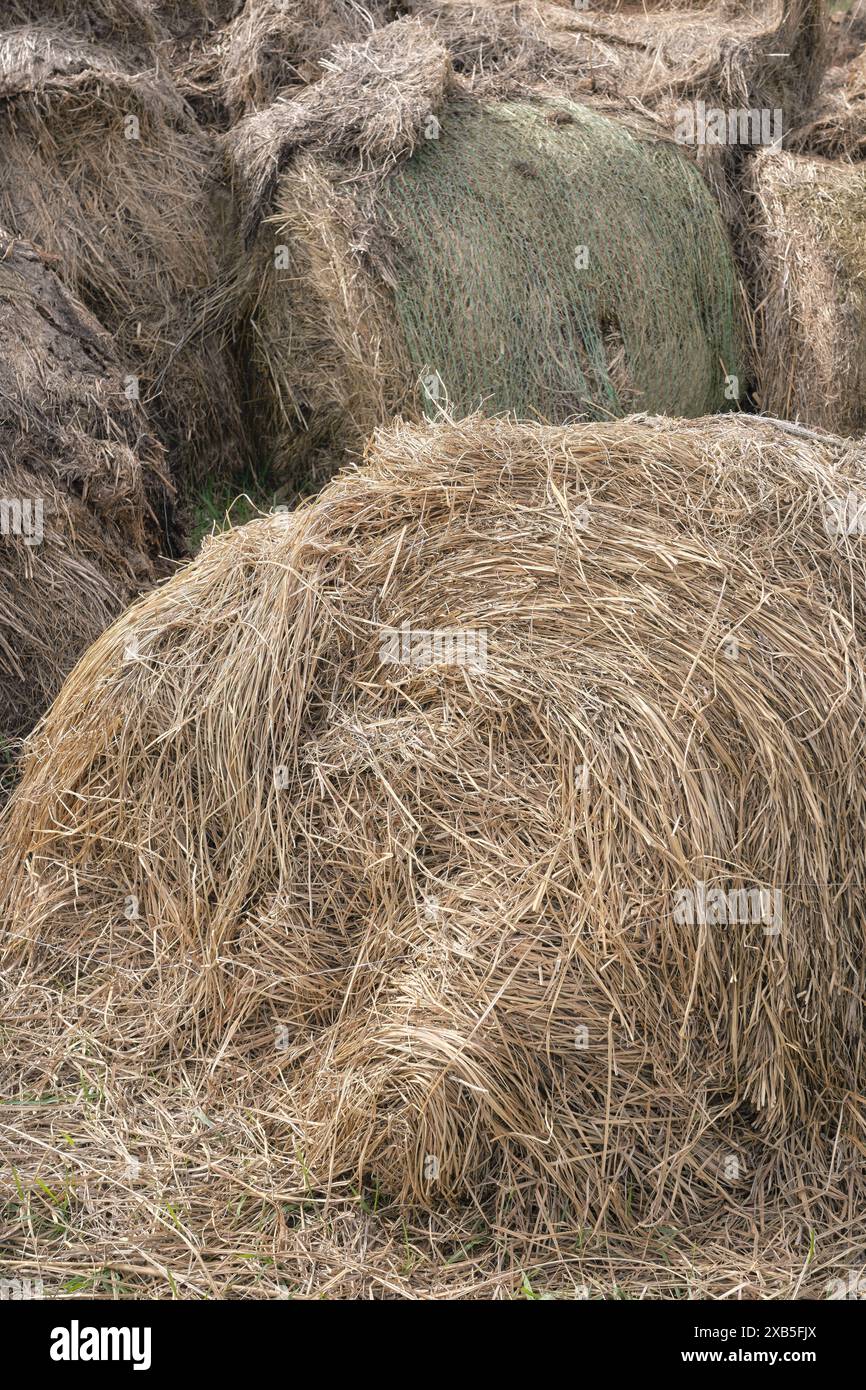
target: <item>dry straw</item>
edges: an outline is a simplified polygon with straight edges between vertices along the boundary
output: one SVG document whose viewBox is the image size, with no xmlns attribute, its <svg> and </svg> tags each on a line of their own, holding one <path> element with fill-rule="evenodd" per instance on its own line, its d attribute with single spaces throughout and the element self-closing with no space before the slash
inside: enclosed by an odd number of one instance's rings
<svg viewBox="0 0 866 1390">
<path fill-rule="evenodd" d="M 788 142 L 791 148 L 829 158 L 861 159 L 866 151 L 866 50 L 844 66 L 829 69 L 814 108 Z"/>
<path fill-rule="evenodd" d="M 645 418 L 559 429 L 494 421 L 397 427 L 374 440 L 365 469 L 342 474 L 313 503 L 212 539 L 195 563 L 133 607 L 81 660 L 36 737 L 3 825 L 0 901 L 4 1003 L 3 1149 L 16 1174 L 7 1194 L 5 1243 L 15 1266 L 103 1294 L 510 1296 L 527 1276 L 535 1291 L 769 1297 L 814 1291 L 858 1264 L 862 1202 L 864 792 L 862 788 L 866 563 L 861 536 L 839 521 L 866 486 L 862 453 L 839 440 L 749 417 L 716 417 L 691 423 Z M 694 907 L 703 882 L 714 901 L 773 905 L 714 918 Z M 462 633 L 432 666 L 423 633 Z"/>
<path fill-rule="evenodd" d="M 108 335 L 60 283 L 39 251 L 0 232 L 0 399 L 0 742 L 29 731 L 81 653 L 158 572 L 157 557 L 167 542 L 169 491 L 161 448 L 149 434 L 142 413 L 125 394 L 123 372 Z"/>
<path fill-rule="evenodd" d="M 239 14 L 220 37 L 219 88 L 228 110 L 235 118 L 270 103 L 284 88 L 299 87 L 322 76 L 321 65 L 335 44 L 362 40 L 392 17 L 400 7 L 385 0 L 248 0 Z"/>
<path fill-rule="evenodd" d="M 150 56 L 154 46 L 165 34 L 156 10 L 161 8 L 157 0 L 77 0 L 73 6 L 66 0 L 4 0 L 2 17 L 4 30 L 22 29 L 32 26 L 58 27 L 68 34 L 75 33 L 96 45 L 109 43 L 140 59 Z"/>
<path fill-rule="evenodd" d="M 749 246 L 755 261 L 758 343 L 755 359 L 758 400 L 765 411 L 842 433 L 855 433 L 866 428 L 866 166 L 791 154 L 766 152 L 757 157 L 752 167 L 753 215 Z"/>
<path fill-rule="evenodd" d="M 507 95 L 529 83 L 576 95 L 632 99 L 651 104 L 673 91 L 738 103 L 754 96 L 760 86 L 768 100 L 783 92 L 792 117 L 796 106 L 808 100 L 817 81 L 822 30 L 822 0 L 762 0 L 677 6 L 651 3 L 622 15 L 619 5 L 594 4 L 586 13 L 566 0 L 486 0 L 278 0 L 248 0 L 242 12 L 217 41 L 222 69 L 220 85 L 225 102 L 235 117 L 268 104 L 284 90 L 317 80 L 329 66 L 331 50 L 338 43 L 361 40 L 401 14 L 423 19 L 449 51 L 456 70 L 487 95 Z"/>
<path fill-rule="evenodd" d="M 346 448 L 358 452 L 368 432 L 394 415 L 434 414 L 445 402 L 454 413 L 508 411 L 556 423 L 579 417 L 607 418 L 639 407 L 695 417 L 733 403 L 747 377 L 738 277 L 720 214 L 693 164 L 655 129 L 634 128 L 565 99 L 490 103 L 457 86 L 445 48 L 416 20 L 390 25 L 366 42 L 338 49 L 328 76 L 293 100 L 280 101 L 238 124 L 227 141 L 249 250 L 238 266 L 244 317 L 251 321 L 250 352 L 261 384 L 263 429 L 279 473 L 301 488 L 328 471 Z"/>
<path fill-rule="evenodd" d="M 145 70 L 120 40 L 109 47 L 63 27 L 29 25 L 0 34 L 0 135 L 4 154 L 0 170 L 0 221 L 57 256 L 59 273 L 116 338 L 120 351 L 139 375 L 141 398 L 150 402 L 169 446 L 173 470 L 183 483 L 227 472 L 242 455 L 238 395 L 232 367 L 206 311 L 224 252 L 225 200 L 214 179 L 214 148 L 166 76 Z"/>
</svg>

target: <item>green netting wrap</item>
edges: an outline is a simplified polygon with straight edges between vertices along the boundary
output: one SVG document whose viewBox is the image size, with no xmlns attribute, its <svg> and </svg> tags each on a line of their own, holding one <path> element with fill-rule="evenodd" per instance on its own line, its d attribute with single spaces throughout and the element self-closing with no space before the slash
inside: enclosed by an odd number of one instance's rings
<svg viewBox="0 0 866 1390">
<path fill-rule="evenodd" d="M 395 305 L 410 357 L 433 403 L 445 401 L 457 415 L 479 408 L 559 423 L 580 414 L 598 418 L 639 410 L 696 417 L 735 405 L 736 391 L 725 377 L 744 382 L 745 342 L 736 269 L 721 217 L 696 168 L 676 149 L 571 102 L 554 105 L 515 104 L 457 107 L 445 112 L 437 138 L 426 140 L 412 159 L 385 181 L 380 198 L 395 238 Z"/>
</svg>

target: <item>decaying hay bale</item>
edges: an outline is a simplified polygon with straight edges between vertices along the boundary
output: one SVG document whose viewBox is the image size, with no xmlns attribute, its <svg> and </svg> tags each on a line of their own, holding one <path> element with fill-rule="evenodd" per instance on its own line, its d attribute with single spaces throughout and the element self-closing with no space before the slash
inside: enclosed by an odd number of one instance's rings
<svg viewBox="0 0 866 1390">
<path fill-rule="evenodd" d="M 754 219 L 751 243 L 755 254 L 758 340 L 755 364 L 758 400 L 765 411 L 847 435 L 866 428 L 866 166 L 782 153 L 762 153 L 753 165 Z"/>
<path fill-rule="evenodd" d="M 410 21 L 390 26 L 364 44 L 337 50 L 333 73 L 292 101 L 280 102 L 239 124 L 228 139 L 249 243 L 259 236 L 242 268 L 253 327 L 250 348 L 263 393 L 263 429 L 279 473 L 301 487 L 331 468 L 344 449 L 357 451 L 372 429 L 398 413 L 411 417 L 446 406 L 453 414 L 510 412 L 556 423 L 575 417 L 605 418 L 639 408 L 696 416 L 731 405 L 746 376 L 738 281 L 721 216 L 695 168 L 674 145 L 565 100 L 487 104 L 455 91 L 446 52 L 422 25 Z"/>
<path fill-rule="evenodd" d="M 157 555 L 165 550 L 169 490 L 161 448 L 148 432 L 142 412 L 126 396 L 124 376 L 108 335 L 62 285 L 37 249 L 0 233 L 0 505 L 0 742 L 29 731 L 80 654 L 158 572 Z"/>
<path fill-rule="evenodd" d="M 129 611 L 84 657 L 51 709 L 5 817 L 0 880 L 6 1095 L 62 1092 L 65 1106 L 34 1111 L 29 1140 L 7 1119 L 3 1145 L 23 1183 L 75 1172 L 63 1239 L 73 1251 L 96 1239 L 102 1265 L 130 1239 L 147 1266 L 209 1288 L 275 1239 L 271 1208 L 328 1194 L 332 1219 L 369 1184 L 384 1221 L 426 1208 L 447 1232 L 449 1199 L 517 1244 L 533 1232 L 565 1269 L 596 1222 L 606 1241 L 686 1219 L 693 1267 L 719 1247 L 761 1269 L 761 1239 L 781 1241 L 806 1287 L 863 1205 L 857 1107 L 864 1088 L 862 906 L 866 872 L 861 764 L 866 691 L 866 561 L 861 538 L 827 522 L 866 481 L 862 450 L 747 416 L 684 422 L 645 418 L 559 429 L 476 419 L 453 426 L 399 426 L 375 439 L 365 469 L 343 473 L 312 504 L 213 538 L 196 561 Z M 242 1191 L 259 1198 L 242 1233 L 235 1209 Z M 88 1095 L 76 1100 L 85 1035 Z M 158 1219 L 168 1196 L 183 1225 Z"/>
<path fill-rule="evenodd" d="M 58 257 L 58 269 L 68 285 L 116 338 L 121 353 L 140 378 L 140 394 L 159 418 L 176 476 L 183 484 L 230 470 L 242 456 L 238 396 L 232 368 L 206 313 L 223 254 L 222 198 L 215 179 L 214 148 L 165 76 L 138 71 L 120 48 L 102 46 L 65 28 L 21 27 L 0 35 L 0 221 Z"/>
</svg>

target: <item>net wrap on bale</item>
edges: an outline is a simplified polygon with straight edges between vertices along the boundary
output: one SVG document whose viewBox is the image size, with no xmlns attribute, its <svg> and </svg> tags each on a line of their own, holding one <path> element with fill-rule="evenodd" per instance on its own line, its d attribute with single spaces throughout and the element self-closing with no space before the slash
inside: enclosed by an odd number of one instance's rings
<svg viewBox="0 0 866 1390">
<path fill-rule="evenodd" d="M 545 107 L 519 103 L 457 107 L 445 112 L 432 138 L 384 184 L 380 196 L 385 225 L 394 239 L 394 292 L 397 316 L 413 369 L 429 402 L 441 388 L 456 413 L 464 415 L 480 406 L 558 422 L 579 414 L 600 419 L 638 408 L 696 416 L 726 408 L 726 373 L 742 373 L 744 352 L 738 283 L 723 227 L 704 184 L 675 147 L 639 138 L 626 127 L 583 107 L 560 101 Z"/>
<path fill-rule="evenodd" d="M 454 426 L 404 425 L 376 437 L 364 469 L 347 471 L 309 505 L 214 538 L 193 564 L 130 610 L 85 656 L 52 708 L 5 818 L 0 876 L 5 1094 L 25 1097 L 37 1084 L 70 1099 L 34 1112 L 28 1137 L 2 1116 L 21 1191 L 72 1166 L 77 1175 L 62 1237 L 108 1261 L 132 1240 L 143 1265 L 213 1292 L 264 1251 L 282 1260 L 306 1238 L 275 1215 L 298 1202 L 330 1224 L 368 1192 L 369 1241 L 424 1212 L 429 1231 L 460 1231 L 465 1214 L 482 1232 L 463 1268 L 483 1271 L 494 1230 L 544 1249 L 545 1286 L 569 1279 L 600 1232 L 603 1274 L 618 1240 L 669 1269 L 680 1228 L 696 1280 L 703 1256 L 805 1292 L 850 1243 L 862 1199 L 864 790 L 862 784 L 866 562 L 859 539 L 827 521 L 866 481 L 862 450 L 759 420 L 727 416 L 692 422 L 638 419 L 555 428 L 474 419 Z M 79 1096 L 82 1048 L 95 1086 Z M 160 1219 L 169 1189 L 178 1223 Z M 131 1183 L 130 1154 L 145 1160 Z"/>
<path fill-rule="evenodd" d="M 299 486 L 315 481 L 347 449 L 357 451 L 372 429 L 397 414 L 413 417 L 445 407 L 454 413 L 511 411 L 557 423 L 573 418 L 604 418 L 642 408 L 695 416 L 737 403 L 749 377 L 740 290 L 734 259 L 720 213 L 693 163 L 655 130 L 624 123 L 564 99 L 486 103 L 456 88 L 445 51 L 417 21 L 391 25 L 363 45 L 345 45 L 335 59 L 335 71 L 298 99 L 276 104 L 239 124 L 227 141 L 248 241 L 255 249 L 239 258 L 242 312 L 252 323 L 249 350 L 260 384 L 263 431 L 279 472 Z"/>
</svg>

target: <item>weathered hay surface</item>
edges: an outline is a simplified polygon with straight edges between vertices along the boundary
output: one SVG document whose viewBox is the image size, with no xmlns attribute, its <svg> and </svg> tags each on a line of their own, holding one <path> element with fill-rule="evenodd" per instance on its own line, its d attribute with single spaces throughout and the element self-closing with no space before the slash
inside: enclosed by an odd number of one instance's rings
<svg viewBox="0 0 866 1390">
<path fill-rule="evenodd" d="M 27 732 L 55 694 L 79 655 L 158 572 L 157 556 L 165 546 L 169 489 L 161 449 L 149 434 L 142 413 L 125 395 L 122 369 L 107 334 L 59 282 L 39 252 L 0 231 L 0 400 L 0 733 L 0 743 Z"/>
<path fill-rule="evenodd" d="M 16 1259 L 130 1270 L 132 1282 L 203 1294 L 273 1291 L 285 1276 L 311 1292 L 428 1290 L 437 1255 L 440 1289 L 511 1291 L 538 1261 L 542 1287 L 605 1286 L 754 1290 L 753 1297 L 813 1290 L 862 1246 L 863 953 L 866 558 L 859 540 L 826 525 L 836 500 L 866 486 L 862 450 L 741 415 L 691 422 L 637 419 L 556 429 L 500 421 L 398 427 L 376 438 L 365 469 L 340 476 L 310 505 L 214 538 L 191 566 L 131 609 L 78 664 L 38 734 L 3 825 L 4 1095 L 29 1098 L 26 1127 L 5 1107 L 3 1146 L 18 1176 Z M 705 882 L 711 900 L 759 885 L 780 896 L 769 920 L 678 915 L 678 894 Z M 417 636 L 446 629 L 474 634 L 474 659 L 422 650 Z M 62 1244 L 38 1215 L 46 1187 L 65 1196 Z M 416 636 L 410 660 L 392 648 L 405 623 Z M 441 1255 L 474 1229 L 455 1271 Z"/>
<path fill-rule="evenodd" d="M 829 60 L 833 67 L 843 67 L 856 57 L 866 43 L 866 0 L 854 0 L 849 9 L 842 11 L 834 11 L 830 14 L 828 30 Z"/>
<path fill-rule="evenodd" d="M 184 483 L 230 470 L 241 456 L 239 395 L 231 364 L 203 306 L 213 303 L 224 250 L 223 199 L 216 182 L 215 148 L 166 77 L 138 70 L 122 51 L 58 29 L 26 26 L 0 36 L 0 142 L 0 221 L 57 256 L 59 273 L 115 337 L 122 354 L 140 378 L 141 395 L 158 418 L 177 477 Z"/>
<path fill-rule="evenodd" d="M 335 44 L 362 40 L 393 17 L 398 6 L 387 0 L 247 0 L 241 13 L 227 29 L 223 38 L 220 87 L 227 106 L 234 118 L 271 103 L 283 88 L 300 86 L 321 76 L 321 64 Z"/>
<path fill-rule="evenodd" d="M 107 44 L 141 58 L 152 54 L 153 46 L 165 37 L 165 32 L 155 13 L 157 6 L 149 0 L 75 0 L 74 5 L 68 0 L 3 0 L 2 23 L 4 29 L 33 26 L 63 29 L 69 35 L 74 34 L 95 44 Z"/>
<path fill-rule="evenodd" d="M 816 89 L 822 63 L 823 17 L 821 0 L 745 0 L 741 3 L 676 6 L 649 4 L 619 14 L 620 6 L 595 5 L 590 13 L 579 12 L 565 0 L 483 0 L 248 0 L 241 14 L 222 34 L 213 49 L 220 52 L 222 99 L 235 118 L 271 103 L 285 88 L 295 88 L 320 78 L 336 44 L 361 41 L 402 13 L 425 20 L 448 50 L 456 71 L 473 84 L 478 96 L 516 96 L 533 86 L 586 99 L 590 96 L 655 104 L 675 91 L 727 102 L 766 105 L 783 97 L 789 119 L 795 120 Z"/>
<path fill-rule="evenodd" d="M 506 0 L 408 0 L 405 9 L 431 23 L 451 54 L 457 71 L 470 77 L 477 87 L 501 95 L 530 80 L 585 98 L 591 94 L 655 105 L 672 95 L 700 97 L 723 105 L 784 106 L 790 122 L 811 98 L 819 80 L 823 62 L 825 19 L 822 0 L 761 0 L 693 6 L 641 5 L 599 14 L 600 6 L 586 13 L 565 5 L 536 0 L 516 6 Z"/>
<path fill-rule="evenodd" d="M 558 424 L 575 417 L 606 418 L 640 408 L 696 416 L 727 407 L 746 386 L 747 369 L 738 279 L 721 217 L 697 170 L 673 143 L 565 100 L 487 104 L 456 91 L 446 51 L 418 21 L 403 21 L 335 53 L 332 73 L 295 100 L 278 102 L 236 126 L 228 141 L 248 242 L 260 230 L 252 258 L 241 259 L 244 312 L 253 322 L 250 351 L 262 389 L 262 428 L 279 474 L 301 487 L 330 469 L 345 449 L 358 451 L 371 430 L 398 413 L 414 418 L 445 403 L 456 413 L 508 411 Z M 272 224 L 259 223 L 272 208 Z"/>
<path fill-rule="evenodd" d="M 752 242 L 756 259 L 758 349 L 756 353 L 757 395 L 764 411 L 845 434 L 866 429 L 866 167 L 791 154 L 766 152 L 753 165 L 754 215 Z"/>
<path fill-rule="evenodd" d="M 842 67 L 829 69 L 814 108 L 788 142 L 790 149 L 831 158 L 861 159 L 866 151 L 866 50 Z"/>
<path fill-rule="evenodd" d="M 186 38 L 216 30 L 232 21 L 243 7 L 243 0 L 142 0 L 157 22 L 175 38 Z"/>
<path fill-rule="evenodd" d="M 411 20 L 392 24 L 364 43 L 339 45 L 336 49 L 328 76 L 292 100 L 280 100 L 237 124 L 224 141 L 238 195 L 245 241 L 250 243 L 263 217 L 270 210 L 281 174 L 300 152 L 311 150 L 379 174 L 413 153 L 420 143 L 430 122 L 454 88 L 453 72 L 447 52 L 426 26 Z"/>
</svg>

